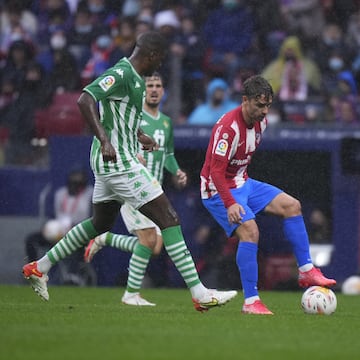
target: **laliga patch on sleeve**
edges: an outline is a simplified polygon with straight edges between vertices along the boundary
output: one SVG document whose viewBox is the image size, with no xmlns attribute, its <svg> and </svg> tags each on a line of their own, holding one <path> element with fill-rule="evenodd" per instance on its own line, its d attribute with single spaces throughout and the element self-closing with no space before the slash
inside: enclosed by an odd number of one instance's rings
<svg viewBox="0 0 360 360">
<path fill-rule="evenodd" d="M 102 89 L 102 90 L 106 92 L 108 90 L 112 87 L 115 82 L 115 78 L 113 76 L 109 75 L 102 79 L 99 83 L 99 85 Z"/>
<path fill-rule="evenodd" d="M 215 154 L 222 156 L 225 156 L 228 148 L 228 142 L 225 140 L 224 139 L 220 139 L 217 144 L 215 150 Z"/>
</svg>

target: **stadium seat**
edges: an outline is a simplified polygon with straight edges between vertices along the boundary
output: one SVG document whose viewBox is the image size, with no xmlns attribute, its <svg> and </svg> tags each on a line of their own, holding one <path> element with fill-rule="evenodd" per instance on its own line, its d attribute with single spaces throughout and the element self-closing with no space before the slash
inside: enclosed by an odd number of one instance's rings
<svg viewBox="0 0 360 360">
<path fill-rule="evenodd" d="M 52 135 L 80 135 L 85 133 L 87 128 L 84 120 L 77 106 L 77 100 L 80 96 L 80 92 L 63 92 L 55 95 L 50 106 L 44 109 L 38 110 L 35 115 L 36 135 L 37 138 L 48 138 Z"/>
</svg>

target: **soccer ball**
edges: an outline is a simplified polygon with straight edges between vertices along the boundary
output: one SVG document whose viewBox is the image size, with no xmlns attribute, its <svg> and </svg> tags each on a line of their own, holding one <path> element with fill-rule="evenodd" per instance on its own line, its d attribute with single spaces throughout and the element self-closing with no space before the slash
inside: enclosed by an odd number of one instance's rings
<svg viewBox="0 0 360 360">
<path fill-rule="evenodd" d="M 337 299 L 335 293 L 330 289 L 324 287 L 316 286 L 312 286 L 305 291 L 302 296 L 301 304 L 303 311 L 307 314 L 319 314 L 330 315 L 334 313 L 336 309 L 337 305 Z"/>
</svg>

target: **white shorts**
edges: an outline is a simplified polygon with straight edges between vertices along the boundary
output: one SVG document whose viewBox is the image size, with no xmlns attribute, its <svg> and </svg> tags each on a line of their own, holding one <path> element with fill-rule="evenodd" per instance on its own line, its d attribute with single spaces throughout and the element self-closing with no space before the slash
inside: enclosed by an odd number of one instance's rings
<svg viewBox="0 0 360 360">
<path fill-rule="evenodd" d="M 159 227 L 153 222 L 139 211 L 140 210 L 135 210 L 132 206 L 126 203 L 122 206 L 120 211 L 125 225 L 129 233 L 136 235 L 136 231 L 145 229 L 150 228 L 155 228 L 157 234 L 161 236 L 161 231 Z"/>
<path fill-rule="evenodd" d="M 101 175 L 95 174 L 95 181 L 92 201 L 94 204 L 103 202 L 116 201 L 121 204 L 127 203 L 131 205 L 134 209 L 138 209 L 149 202 L 160 196 L 164 192 L 160 184 L 141 163 L 135 164 L 127 171 L 105 175 Z"/>
</svg>

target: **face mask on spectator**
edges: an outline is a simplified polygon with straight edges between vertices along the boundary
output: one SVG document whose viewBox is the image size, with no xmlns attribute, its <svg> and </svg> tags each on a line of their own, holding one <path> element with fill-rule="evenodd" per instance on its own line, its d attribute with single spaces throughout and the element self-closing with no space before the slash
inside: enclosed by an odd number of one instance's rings
<svg viewBox="0 0 360 360">
<path fill-rule="evenodd" d="M 76 26 L 76 31 L 79 33 L 83 34 L 87 33 L 90 33 L 92 29 L 92 25 L 90 24 L 86 25 L 80 25 Z"/>
<path fill-rule="evenodd" d="M 52 48 L 52 49 L 57 50 L 63 49 L 65 47 L 66 43 L 66 39 L 63 35 L 57 34 L 56 34 L 52 36 L 50 40 L 50 44 Z"/>
<path fill-rule="evenodd" d="M 89 4 L 89 9 L 91 13 L 99 13 L 104 10 L 104 5 L 102 4 Z"/>
<path fill-rule="evenodd" d="M 233 0 L 223 0 L 223 5 L 226 9 L 231 10 L 237 8 L 241 3 L 241 1 Z"/>
<path fill-rule="evenodd" d="M 108 49 L 106 48 L 110 47 L 112 40 L 110 36 L 104 35 L 102 35 L 98 37 L 96 41 L 97 46 L 101 49 Z"/>
<path fill-rule="evenodd" d="M 331 59 L 330 57 L 328 64 L 331 70 L 337 71 L 343 68 L 344 63 L 342 59 L 338 57 L 332 57 Z"/>
</svg>

